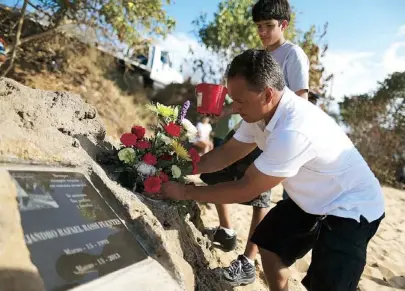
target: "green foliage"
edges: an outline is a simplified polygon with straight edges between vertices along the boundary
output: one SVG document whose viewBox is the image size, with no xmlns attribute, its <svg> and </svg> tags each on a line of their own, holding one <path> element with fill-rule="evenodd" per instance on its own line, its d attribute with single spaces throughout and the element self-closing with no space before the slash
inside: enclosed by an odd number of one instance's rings
<svg viewBox="0 0 405 291">
<path fill-rule="evenodd" d="M 345 97 L 343 101 L 339 104 L 340 108 L 342 121 L 350 128 L 350 137 L 368 162 L 376 175 L 382 182 L 389 184 L 396 184 L 396 172 L 400 166 L 405 166 L 405 72 L 398 72 L 393 74 L 380 83 L 379 87 L 373 95 L 365 94 L 357 96 Z"/>
<path fill-rule="evenodd" d="M 257 48 L 262 46 L 256 27 L 251 18 L 251 9 L 255 1 L 251 0 L 224 0 L 219 3 L 217 12 L 214 14 L 214 18 L 211 22 L 207 22 L 207 14 L 202 14 L 192 23 L 196 26 L 198 35 L 203 44 L 217 53 L 221 53 L 225 50 L 230 51 L 233 56 L 249 48 Z M 286 32 L 287 39 L 294 40 L 296 36 L 295 25 L 295 15 L 294 13 L 290 26 Z"/>
<path fill-rule="evenodd" d="M 302 37 L 297 39 L 297 43 L 304 51 L 307 55 L 309 59 L 310 63 L 309 80 L 309 87 L 313 90 L 323 93 L 325 92 L 327 83 L 332 77 L 332 75 L 324 76 L 325 69 L 321 62 L 321 58 L 324 57 L 328 47 L 327 45 L 323 46 L 323 47 L 319 44 L 323 38 L 326 34 L 327 28 L 327 22 L 324 27 L 323 31 L 319 36 L 317 30 L 315 26 L 311 26 L 309 30 L 302 34 Z"/>
<path fill-rule="evenodd" d="M 201 14 L 193 23 L 196 29 L 197 35 L 201 43 L 224 59 L 227 64 L 234 56 L 249 48 L 258 48 L 263 47 L 258 35 L 256 26 L 251 17 L 251 9 L 255 2 L 254 0 L 223 0 L 219 3 L 217 11 L 211 21 L 207 21 L 207 14 Z M 324 31 L 316 41 L 318 33 L 315 27 L 311 27 L 307 32 L 302 33 L 296 29 L 296 15 L 294 11 L 291 16 L 291 20 L 285 34 L 286 39 L 296 43 L 302 47 L 307 54 L 310 61 L 310 88 L 317 91 L 322 92 L 325 90 L 323 75 L 324 75 L 324 69 L 320 61 L 320 57 L 325 53 L 327 46 L 321 48 L 319 44 L 326 32 L 326 25 Z M 204 74 L 212 74 L 215 70 L 206 68 L 202 70 L 204 63 L 200 60 L 195 60 L 194 65 L 195 70 L 201 70 L 204 78 Z"/>
<path fill-rule="evenodd" d="M 103 36 L 109 38 L 113 36 L 118 38 L 122 42 L 132 46 L 149 41 L 148 37 L 160 36 L 164 36 L 174 28 L 175 22 L 172 18 L 168 17 L 164 9 L 164 3 L 160 0 L 137 1 L 133 0 L 124 1 L 122 0 L 38 0 L 35 8 L 39 11 L 45 11 L 48 16 L 47 21 L 54 27 L 64 23 L 70 23 L 83 24 L 87 26 L 103 32 Z M 171 4 L 171 0 L 165 0 L 167 5 Z"/>
</svg>

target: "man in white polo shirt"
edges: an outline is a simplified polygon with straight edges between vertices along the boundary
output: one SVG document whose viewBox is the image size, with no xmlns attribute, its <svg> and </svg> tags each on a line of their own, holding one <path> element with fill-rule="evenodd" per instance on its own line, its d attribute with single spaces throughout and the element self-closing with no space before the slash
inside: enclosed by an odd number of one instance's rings
<svg viewBox="0 0 405 291">
<path fill-rule="evenodd" d="M 215 203 L 237 203 L 249 201 L 268 189 L 282 183 L 291 199 L 282 200 L 271 210 L 259 225 L 250 239 L 259 246 L 265 275 L 272 291 L 288 289 L 288 267 L 312 249 L 312 262 L 302 284 L 310 291 L 355 291 L 366 262 L 366 251 L 369 240 L 373 237 L 384 215 L 384 200 L 379 183 L 365 161 L 344 132 L 334 120 L 316 106 L 295 95 L 285 85 L 280 67 L 268 51 L 262 50 L 249 50 L 234 58 L 227 73 L 228 92 L 233 101 L 233 110 L 241 115 L 244 121 L 232 139 L 202 157 L 199 167 L 201 173 L 214 172 L 222 169 L 245 156 L 257 146 L 264 151 L 248 169 L 242 179 L 204 187 L 186 186 L 174 182 L 164 183 L 161 195 L 178 200 L 193 200 Z"/>
</svg>

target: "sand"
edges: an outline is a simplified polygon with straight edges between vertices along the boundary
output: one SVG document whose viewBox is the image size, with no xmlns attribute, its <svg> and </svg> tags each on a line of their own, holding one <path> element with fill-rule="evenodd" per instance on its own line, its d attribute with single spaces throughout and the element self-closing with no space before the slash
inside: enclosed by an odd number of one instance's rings
<svg viewBox="0 0 405 291">
<path fill-rule="evenodd" d="M 371 291 L 405 290 L 405 192 L 391 188 L 383 187 L 385 197 L 386 209 L 386 217 L 383 221 L 378 231 L 369 244 L 368 251 L 367 264 L 360 281 L 358 290 Z M 238 234 L 238 244 L 236 250 L 231 252 L 224 252 L 216 248 L 212 250 L 217 260 L 216 264 L 211 264 L 211 267 L 217 267 L 226 266 L 239 255 L 243 253 L 249 230 L 252 208 L 247 206 L 239 205 L 236 204 L 231 206 L 232 212 L 232 222 Z M 306 272 L 310 263 L 310 253 L 298 261 L 290 268 L 291 276 L 289 285 L 291 290 L 306 290 L 300 283 Z M 260 260 L 260 256 L 257 257 L 257 279 L 255 283 L 247 286 L 235 288 L 234 290 L 241 291 L 252 291 L 269 290 L 266 286 Z M 214 227 L 218 225 L 218 220 L 216 211 L 214 205 L 210 204 L 201 204 L 203 221 L 206 227 Z M 281 198 L 282 190 L 282 186 L 278 186 L 273 190 L 272 201 L 272 208 Z"/>
</svg>

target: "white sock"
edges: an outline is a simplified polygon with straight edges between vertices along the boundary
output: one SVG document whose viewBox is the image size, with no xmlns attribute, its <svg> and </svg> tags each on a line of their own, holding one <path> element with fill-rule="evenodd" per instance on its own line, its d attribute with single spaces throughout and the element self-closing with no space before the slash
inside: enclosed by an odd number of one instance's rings
<svg viewBox="0 0 405 291">
<path fill-rule="evenodd" d="M 254 260 L 249 259 L 249 258 L 244 255 L 243 256 L 253 267 L 255 264 Z"/>
<path fill-rule="evenodd" d="M 236 235 L 236 231 L 233 229 L 223 228 L 225 227 L 220 226 L 220 229 L 224 230 L 228 235 L 232 236 Z"/>
</svg>

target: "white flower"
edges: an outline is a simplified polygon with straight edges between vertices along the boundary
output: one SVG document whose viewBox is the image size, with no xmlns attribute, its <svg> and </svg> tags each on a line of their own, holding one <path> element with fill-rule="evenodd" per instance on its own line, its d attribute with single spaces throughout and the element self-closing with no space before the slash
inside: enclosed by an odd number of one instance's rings
<svg viewBox="0 0 405 291">
<path fill-rule="evenodd" d="M 150 165 L 147 164 L 143 162 L 139 162 L 136 166 L 137 171 L 143 175 L 146 176 L 150 176 L 155 174 L 156 172 L 156 168 L 154 166 Z"/>
<path fill-rule="evenodd" d="M 192 142 L 195 138 L 198 132 L 197 128 L 187 119 L 183 119 L 182 122 L 182 126 L 186 129 L 187 133 L 186 135 L 190 142 Z"/>
<path fill-rule="evenodd" d="M 170 145 L 172 142 L 172 141 L 169 137 L 165 135 L 160 133 L 158 136 L 160 140 L 162 140 L 166 145 Z"/>
<path fill-rule="evenodd" d="M 181 175 L 181 169 L 176 165 L 172 165 L 171 169 L 173 178 L 179 178 Z"/>
<path fill-rule="evenodd" d="M 192 122 L 185 118 L 182 121 L 182 125 L 186 130 L 188 133 L 192 133 L 196 134 L 198 131 L 196 127 L 192 124 Z"/>
</svg>

